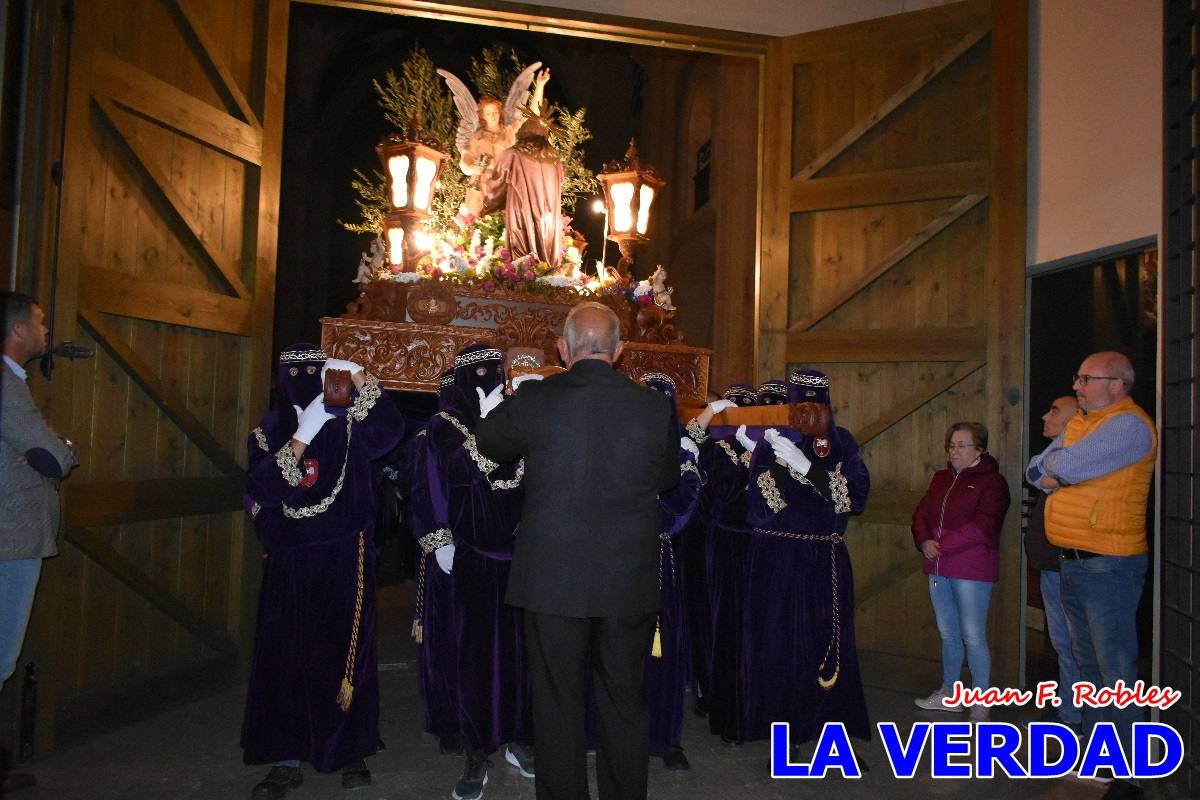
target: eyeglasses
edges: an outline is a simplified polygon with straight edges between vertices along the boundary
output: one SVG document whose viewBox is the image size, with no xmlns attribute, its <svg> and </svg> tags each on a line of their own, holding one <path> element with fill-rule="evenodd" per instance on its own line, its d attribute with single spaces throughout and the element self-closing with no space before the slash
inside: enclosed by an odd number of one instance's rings
<svg viewBox="0 0 1200 800">
<path fill-rule="evenodd" d="M 978 446 L 974 444 L 946 444 L 945 449 L 948 453 L 952 451 L 958 450 L 962 451 L 972 449 Z"/>
<path fill-rule="evenodd" d="M 1100 376 L 1074 373 L 1072 377 L 1072 384 L 1076 383 L 1080 383 L 1086 386 L 1090 381 L 1097 380 L 1122 380 L 1118 377 L 1108 376 Z"/>
</svg>

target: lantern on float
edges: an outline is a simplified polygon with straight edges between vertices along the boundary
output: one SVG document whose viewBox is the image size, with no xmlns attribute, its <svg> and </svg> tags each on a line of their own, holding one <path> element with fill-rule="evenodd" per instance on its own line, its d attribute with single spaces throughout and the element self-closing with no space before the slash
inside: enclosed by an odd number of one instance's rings
<svg viewBox="0 0 1200 800">
<path fill-rule="evenodd" d="M 442 165 L 448 158 L 447 154 L 421 140 L 419 122 L 414 120 L 406 137 L 396 134 L 386 135 L 376 148 L 387 178 L 389 207 L 384 216 L 384 238 L 387 244 L 388 258 L 391 265 L 400 265 L 405 272 L 414 272 L 419 259 L 429 251 L 429 240 L 424 226 L 432 216 L 431 207 Z"/>
<path fill-rule="evenodd" d="M 617 243 L 622 256 L 617 269 L 627 279 L 632 279 L 633 254 L 635 246 L 650 240 L 647 234 L 653 202 L 657 194 L 666 184 L 653 167 L 641 163 L 635 139 L 631 140 L 623 161 L 608 162 L 597 176 L 603 188 L 608 238 Z"/>
</svg>

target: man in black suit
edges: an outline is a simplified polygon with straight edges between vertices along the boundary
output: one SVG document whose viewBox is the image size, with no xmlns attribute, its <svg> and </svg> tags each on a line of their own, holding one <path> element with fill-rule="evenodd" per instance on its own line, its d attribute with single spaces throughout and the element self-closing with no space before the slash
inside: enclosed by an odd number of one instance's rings
<svg viewBox="0 0 1200 800">
<path fill-rule="evenodd" d="M 659 606 L 657 494 L 679 481 L 679 436 L 672 424 L 668 398 L 634 383 L 611 368 L 622 351 L 617 315 L 597 302 L 578 304 L 568 315 L 557 347 L 569 371 L 542 381 L 528 381 L 508 400 L 480 398 L 486 416 L 476 431 L 478 449 L 494 461 L 525 459 L 525 496 L 505 601 L 525 610 L 526 643 L 532 687 L 535 747 L 537 754 L 536 788 L 538 800 L 577 800 L 588 797 L 584 722 L 585 694 L 590 679 L 596 705 L 597 778 L 601 800 L 646 798 L 648 771 L 648 716 L 643 693 L 643 659 L 650 645 Z"/>
</svg>

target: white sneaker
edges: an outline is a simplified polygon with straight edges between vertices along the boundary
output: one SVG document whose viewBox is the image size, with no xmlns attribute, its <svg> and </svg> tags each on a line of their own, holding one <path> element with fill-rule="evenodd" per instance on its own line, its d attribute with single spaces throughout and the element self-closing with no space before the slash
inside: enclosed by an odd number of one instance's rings
<svg viewBox="0 0 1200 800">
<path fill-rule="evenodd" d="M 987 722 L 990 718 L 990 710 L 988 707 L 979 705 L 974 705 L 970 707 L 969 714 L 970 721 L 974 723 L 979 722 Z"/>
<path fill-rule="evenodd" d="M 927 697 L 914 699 L 914 703 L 917 708 L 929 711 L 942 711 L 955 713 L 961 710 L 960 704 L 952 704 L 945 702 L 951 695 L 951 691 L 944 689 L 938 689 Z"/>
</svg>

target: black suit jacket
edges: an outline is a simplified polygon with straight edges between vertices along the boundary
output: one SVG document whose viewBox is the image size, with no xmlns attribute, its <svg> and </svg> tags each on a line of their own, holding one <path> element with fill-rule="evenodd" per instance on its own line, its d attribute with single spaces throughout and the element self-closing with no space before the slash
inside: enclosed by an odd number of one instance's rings
<svg viewBox="0 0 1200 800">
<path fill-rule="evenodd" d="M 569 371 L 541 381 L 528 381 L 477 426 L 477 448 L 496 462 L 525 457 L 524 502 L 508 585 L 506 602 L 532 611 L 575 617 L 632 615 L 656 611 L 660 607 L 657 493 L 673 486 L 679 479 L 679 433 L 671 423 L 670 402 L 663 394 L 639 386 L 599 359 L 579 360 Z"/>
</svg>

